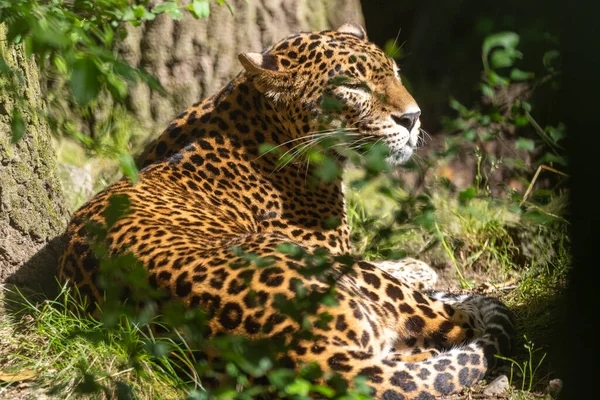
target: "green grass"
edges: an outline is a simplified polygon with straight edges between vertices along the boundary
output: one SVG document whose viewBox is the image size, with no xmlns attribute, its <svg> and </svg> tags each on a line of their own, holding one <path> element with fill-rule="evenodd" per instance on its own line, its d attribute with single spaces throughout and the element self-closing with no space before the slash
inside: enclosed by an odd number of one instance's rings
<svg viewBox="0 0 600 400">
<path fill-rule="evenodd" d="M 31 302 L 18 291 L 4 291 L 4 309 L 0 311 L 0 370 L 4 373 L 19 373 L 32 370 L 35 380 L 30 386 L 52 397 L 69 398 L 132 398 L 130 393 L 135 393 L 137 398 L 149 399 L 153 398 L 176 399 L 183 398 L 188 385 L 176 371 L 173 363 L 164 356 L 152 356 L 148 349 L 157 347 L 157 342 L 133 325 L 125 323 L 113 330 L 108 331 L 97 320 L 80 317 L 77 302 L 65 291 L 55 300 L 44 300 L 38 303 Z M 16 383 L 0 382 L 0 398 L 8 396 Z M 173 353 L 179 355 L 185 354 L 171 345 Z"/>
<path fill-rule="evenodd" d="M 567 269 L 569 262 L 567 224 L 561 220 L 546 224 L 528 220 L 529 210 L 520 208 L 512 199 L 492 199 L 483 192 L 465 202 L 461 202 L 459 193 L 449 188 L 440 181 L 429 182 L 425 192 L 412 193 L 400 188 L 399 183 L 386 176 L 381 176 L 356 190 L 348 191 L 347 196 L 352 238 L 357 251 L 367 259 L 380 259 L 395 255 L 415 257 L 435 267 L 454 266 L 453 257 L 462 269 L 491 274 L 500 274 L 496 278 L 507 279 L 516 272 L 519 277 L 524 267 L 554 264 L 559 269 Z M 362 174 L 359 170 L 350 170 L 346 181 L 347 187 Z M 564 211 L 566 204 L 556 205 L 558 201 L 546 207 L 559 214 Z M 557 254 L 556 246 L 564 250 L 561 254 Z"/>
</svg>

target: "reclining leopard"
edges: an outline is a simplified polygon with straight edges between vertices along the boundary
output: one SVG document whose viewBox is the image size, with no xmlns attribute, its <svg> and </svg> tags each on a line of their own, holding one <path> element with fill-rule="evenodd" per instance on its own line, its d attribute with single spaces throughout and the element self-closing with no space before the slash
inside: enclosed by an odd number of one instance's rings
<svg viewBox="0 0 600 400">
<path fill-rule="evenodd" d="M 86 234 L 86 221 L 104 224 L 103 213 L 112 194 L 126 194 L 130 200 L 130 213 L 109 228 L 107 239 L 112 253 L 131 251 L 146 267 L 152 284 L 184 302 L 189 307 L 200 307 L 211 317 L 207 323 L 212 334 L 241 334 L 253 339 L 285 335 L 297 328 L 296 322 L 279 315 L 273 304 L 276 293 L 294 300 L 297 282 L 314 291 L 325 287 L 321 280 L 301 274 L 301 266 L 289 255 L 276 250 L 281 243 L 292 243 L 309 252 L 324 247 L 333 256 L 352 252 L 341 180 L 306 185 L 305 171 L 293 163 L 281 169 L 276 153 L 258 154 L 262 143 L 273 143 L 285 152 L 314 137 L 313 132 L 332 132 L 343 123 L 354 140 L 383 140 L 390 149 L 389 163 L 400 164 L 409 159 L 419 139 L 420 109 L 402 84 L 395 62 L 369 40 L 362 26 L 348 22 L 336 30 L 294 34 L 260 53 L 243 53 L 238 56 L 244 70 L 217 94 L 194 105 L 178 116 L 148 150 L 136 185 L 124 178 L 101 192 L 76 212 L 67 230 L 68 246 L 61 259 L 59 277 L 75 285 L 84 296 L 101 305 L 104 291 L 97 284 L 98 263 Z M 417 291 L 383 270 L 365 262 L 355 262 L 351 273 L 341 276 L 336 287 L 337 306 L 320 305 L 319 312 L 326 311 L 334 317 L 330 329 L 314 328 L 315 340 L 291 346 L 288 355 L 297 362 L 316 362 L 323 370 L 340 372 L 348 380 L 364 375 L 376 399 L 428 399 L 455 392 L 481 379 L 494 364 L 494 353 L 506 354 L 510 350 L 513 328 L 509 310 L 496 299 Z M 229 265 L 242 257 L 231 250 L 235 247 L 263 256 L 271 256 L 276 262 L 267 268 L 235 270 Z M 337 117 L 322 131 L 326 112 L 321 104 L 326 93 L 336 97 L 341 104 Z M 335 227 L 325 222 L 334 219 L 342 222 Z M 342 268 L 334 262 L 332 271 Z"/>
</svg>

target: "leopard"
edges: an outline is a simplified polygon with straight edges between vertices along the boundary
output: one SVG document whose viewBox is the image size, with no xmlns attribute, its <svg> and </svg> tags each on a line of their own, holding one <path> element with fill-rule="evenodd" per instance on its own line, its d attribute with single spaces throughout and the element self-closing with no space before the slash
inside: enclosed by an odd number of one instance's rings
<svg viewBox="0 0 600 400">
<path fill-rule="evenodd" d="M 284 337 L 288 341 L 287 356 L 299 366 L 314 363 L 327 373 L 337 373 L 350 382 L 361 375 L 376 399 L 431 399 L 455 393 L 479 381 L 497 364 L 495 354 L 508 355 L 513 347 L 514 327 L 511 311 L 497 298 L 417 289 L 414 283 L 404 281 L 397 267 L 390 270 L 365 261 L 353 253 L 342 178 L 307 180 L 306 171 L 311 169 L 304 159 L 293 159 L 286 165 L 281 163 L 282 155 L 319 137 L 343 130 L 351 142 L 384 142 L 388 149 L 387 164 L 397 166 L 407 162 L 420 144 L 420 108 L 403 84 L 396 62 L 368 38 L 363 26 L 349 21 L 337 29 L 296 33 L 258 52 L 239 53 L 241 72 L 217 93 L 197 103 L 178 115 L 144 151 L 137 181 L 123 178 L 94 196 L 74 214 L 66 230 L 67 245 L 59 264 L 59 279 L 77 289 L 92 313 L 102 306 L 107 288 L 99 283 L 100 263 L 89 233 L 90 223 L 106 227 L 105 250 L 111 254 L 132 253 L 147 273 L 149 285 L 182 302 L 186 308 L 205 312 L 208 335 L 239 335 L 254 340 Z M 316 304 L 318 313 L 327 313 L 332 319 L 328 325 L 313 324 L 311 337 L 291 342 L 292 333 L 299 329 L 299 322 L 280 312 L 275 299 L 295 300 L 301 287 L 317 293 L 330 289 L 327 279 L 307 272 L 294 254 L 280 250 L 286 243 L 309 254 L 326 251 L 328 276 L 335 276 L 335 303 Z M 109 225 L 105 216 L 112 196 L 127 196 L 129 212 Z M 247 264 L 248 253 L 270 261 L 267 265 Z M 326 107 L 326 99 L 336 99 L 338 107 Z M 264 151 L 265 143 L 281 151 Z M 347 160 L 341 156 L 333 161 L 343 165 Z"/>
</svg>

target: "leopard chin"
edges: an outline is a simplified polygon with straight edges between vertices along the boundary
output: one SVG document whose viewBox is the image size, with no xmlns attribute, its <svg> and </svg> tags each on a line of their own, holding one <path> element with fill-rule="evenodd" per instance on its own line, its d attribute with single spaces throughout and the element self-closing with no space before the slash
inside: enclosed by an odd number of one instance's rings
<svg viewBox="0 0 600 400">
<path fill-rule="evenodd" d="M 413 148 L 407 145 L 406 145 L 398 151 L 385 158 L 387 163 L 393 166 L 397 166 L 405 164 L 410 160 L 414 152 Z"/>
</svg>

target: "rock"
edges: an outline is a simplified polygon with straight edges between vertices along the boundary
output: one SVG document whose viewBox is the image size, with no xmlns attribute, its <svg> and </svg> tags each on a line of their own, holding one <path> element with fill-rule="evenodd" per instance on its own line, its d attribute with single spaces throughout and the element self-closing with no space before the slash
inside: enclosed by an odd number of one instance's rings
<svg viewBox="0 0 600 400">
<path fill-rule="evenodd" d="M 554 399 L 558 398 L 558 396 L 563 387 L 563 383 L 561 379 L 552 379 L 548 384 L 547 391 L 550 396 Z"/>
<path fill-rule="evenodd" d="M 88 199 L 92 197 L 94 193 L 94 178 L 92 165 L 89 163 L 81 167 L 59 162 L 58 165 L 58 173 L 68 201 L 70 209 L 75 210 L 85 203 Z"/>
<path fill-rule="evenodd" d="M 501 394 L 505 392 L 509 387 L 509 381 L 507 375 L 500 375 L 494 380 L 483 390 L 483 394 L 487 396 L 493 396 Z"/>
</svg>

